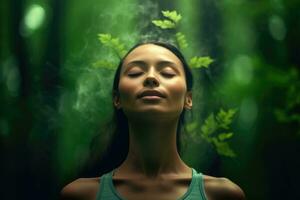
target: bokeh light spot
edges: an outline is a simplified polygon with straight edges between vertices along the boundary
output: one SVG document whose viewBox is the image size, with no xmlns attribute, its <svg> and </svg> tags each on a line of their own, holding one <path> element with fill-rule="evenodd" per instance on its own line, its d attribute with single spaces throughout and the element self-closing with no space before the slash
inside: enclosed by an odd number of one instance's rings
<svg viewBox="0 0 300 200">
<path fill-rule="evenodd" d="M 29 29 L 34 30 L 40 27 L 44 21 L 45 17 L 45 11 L 43 7 L 39 5 L 35 4 L 33 4 L 29 9 L 25 17 L 25 24 Z"/>
<path fill-rule="evenodd" d="M 17 66 L 16 60 L 13 58 L 9 58 L 4 62 L 2 70 L 3 78 L 6 84 L 7 89 L 10 95 L 15 97 L 19 95 L 20 81 L 20 74 L 19 70 Z"/>
<path fill-rule="evenodd" d="M 278 15 L 274 15 L 270 17 L 269 22 L 269 30 L 272 37 L 276 40 L 280 41 L 284 39 L 286 35 L 286 27 L 284 22 L 281 17 L 277 16 Z"/>
<path fill-rule="evenodd" d="M 240 55 L 234 60 L 233 67 L 233 74 L 235 81 L 241 84 L 245 85 L 249 84 L 253 77 L 253 68 L 251 59 L 248 56 L 244 55 Z"/>
<path fill-rule="evenodd" d="M 256 120 L 258 112 L 257 105 L 255 101 L 254 102 L 253 98 L 247 98 L 243 99 L 243 100 L 240 106 L 240 111 L 239 120 L 241 127 L 250 128 L 253 126 Z"/>
<path fill-rule="evenodd" d="M 45 9 L 41 6 L 37 4 L 32 4 L 28 9 L 26 13 L 22 24 L 20 28 L 20 31 L 21 35 L 25 36 L 29 36 L 30 35 L 41 27 L 45 20 L 46 14 Z"/>
</svg>

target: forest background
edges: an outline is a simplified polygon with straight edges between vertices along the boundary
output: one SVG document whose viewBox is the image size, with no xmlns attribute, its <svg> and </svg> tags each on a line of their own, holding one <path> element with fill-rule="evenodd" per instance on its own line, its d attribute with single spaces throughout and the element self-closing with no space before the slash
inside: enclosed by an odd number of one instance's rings
<svg viewBox="0 0 300 200">
<path fill-rule="evenodd" d="M 300 199 L 298 191 L 300 175 L 300 82 L 299 75 L 300 55 L 300 2 L 296 0 L 285 1 L 281 0 L 252 1 L 240 0 L 186 0 L 145 1 L 137 0 L 92 0 L 82 1 L 2 0 L 0 4 L 0 98 L 0 168 L 1 186 L 0 199 L 58 199 L 60 189 L 67 183 L 77 178 L 89 155 L 90 142 L 100 128 L 111 115 L 111 88 L 114 69 L 118 61 L 116 50 L 126 50 L 142 38 L 181 41 L 181 49 L 193 67 L 195 86 L 193 90 L 194 105 L 193 114 L 186 126 L 187 132 L 184 139 L 182 157 L 191 166 L 205 174 L 228 177 L 239 185 L 246 193 L 247 199 Z M 106 134 L 99 137 L 99 154 L 103 151 L 107 138 Z M 160 11 L 177 11 L 173 17 Z M 176 27 L 163 27 L 164 22 L 168 25 L 173 22 Z M 152 20 L 169 20 L 156 23 Z"/>
</svg>

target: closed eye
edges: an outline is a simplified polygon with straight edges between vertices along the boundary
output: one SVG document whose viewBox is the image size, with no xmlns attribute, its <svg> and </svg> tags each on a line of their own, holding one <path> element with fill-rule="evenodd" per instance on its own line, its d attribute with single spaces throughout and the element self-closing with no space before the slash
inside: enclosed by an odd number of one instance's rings
<svg viewBox="0 0 300 200">
<path fill-rule="evenodd" d="M 137 77 L 143 74 L 143 72 L 136 72 L 134 73 L 128 73 L 128 76 L 131 77 Z"/>
<path fill-rule="evenodd" d="M 177 75 L 175 73 L 165 72 L 160 73 L 162 74 L 162 76 L 169 78 L 171 78 Z"/>
</svg>

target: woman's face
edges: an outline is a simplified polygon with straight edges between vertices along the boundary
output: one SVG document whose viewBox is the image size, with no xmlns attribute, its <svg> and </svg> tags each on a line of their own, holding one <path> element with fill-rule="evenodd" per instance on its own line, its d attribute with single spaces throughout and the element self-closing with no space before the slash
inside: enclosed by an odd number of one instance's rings
<svg viewBox="0 0 300 200">
<path fill-rule="evenodd" d="M 159 117 L 178 118 L 180 115 L 184 107 L 191 108 L 192 104 L 192 97 L 191 92 L 187 92 L 185 74 L 182 64 L 178 57 L 169 50 L 160 46 L 152 44 L 146 44 L 137 47 L 127 55 L 124 61 L 120 73 L 119 88 L 119 94 L 114 97 L 114 105 L 118 108 L 122 108 L 125 114 L 129 119 L 131 116 L 140 117 Z"/>
</svg>

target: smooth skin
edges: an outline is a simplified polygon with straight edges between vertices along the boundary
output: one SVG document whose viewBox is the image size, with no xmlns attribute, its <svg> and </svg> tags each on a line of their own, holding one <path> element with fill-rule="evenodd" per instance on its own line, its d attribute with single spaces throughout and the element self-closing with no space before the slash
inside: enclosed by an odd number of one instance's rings
<svg viewBox="0 0 300 200">
<path fill-rule="evenodd" d="M 123 63 L 120 75 L 119 89 L 119 93 L 114 96 L 114 106 L 118 109 L 122 109 L 128 119 L 130 140 L 129 143 L 129 151 L 127 157 L 123 163 L 114 171 L 113 182 L 116 189 L 121 196 L 126 199 L 133 200 L 141 199 L 146 200 L 175 200 L 184 195 L 190 184 L 192 176 L 191 168 L 184 163 L 177 152 L 176 139 L 177 124 L 181 113 L 184 109 L 192 109 L 192 93 L 187 90 L 184 69 L 180 60 L 172 52 L 165 48 L 154 44 L 145 44 L 138 47 L 128 54 Z M 204 175 L 204 183 L 205 193 L 208 200 L 242 200 L 246 198 L 240 187 L 226 178 L 220 178 Z M 78 179 L 64 187 L 61 193 L 62 199 L 75 200 L 95 200 L 101 179 L 99 178 L 84 178 Z M 140 94 L 146 90 L 158 90 L 162 97 L 140 97 Z"/>
</svg>

